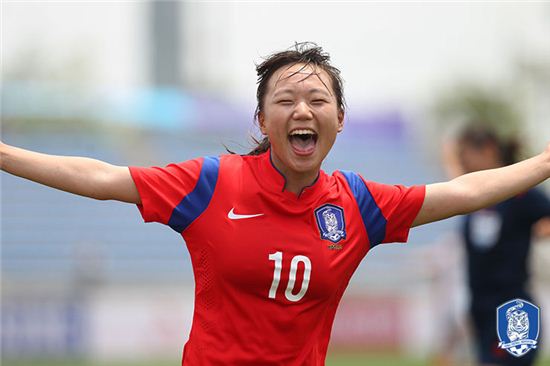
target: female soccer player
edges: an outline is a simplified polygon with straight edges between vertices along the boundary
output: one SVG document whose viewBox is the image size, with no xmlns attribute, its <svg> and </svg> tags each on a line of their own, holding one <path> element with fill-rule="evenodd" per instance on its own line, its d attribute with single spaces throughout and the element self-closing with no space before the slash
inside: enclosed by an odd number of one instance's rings
<svg viewBox="0 0 550 366">
<path fill-rule="evenodd" d="M 516 298 L 532 301 L 528 288 L 528 260 L 534 228 L 538 222 L 540 234 L 545 231 L 542 226 L 548 226 L 547 220 L 550 216 L 550 201 L 539 189 L 532 189 L 483 210 L 465 216 L 462 232 L 467 254 L 468 284 L 471 296 L 470 312 L 480 365 L 533 365 L 537 349 L 532 350 L 524 356 L 517 358 L 498 348 L 499 340 L 497 336 L 495 310 L 499 305 Z M 492 129 L 478 125 L 473 125 L 464 129 L 459 137 L 456 151 L 462 172 L 470 172 L 501 167 L 516 162 L 517 144 L 513 141 L 508 141 L 497 135 Z"/>
<path fill-rule="evenodd" d="M 5 145 L 1 146 L 2 169 L 12 174 L 76 194 L 103 200 L 111 199 L 137 204 L 145 221 L 157 221 L 168 225 L 183 236 L 191 255 L 196 283 L 193 325 L 183 355 L 182 365 L 323 365 L 336 308 L 355 269 L 369 250 L 380 243 L 406 241 L 410 227 L 427 223 L 490 206 L 539 184 L 550 176 L 550 146 L 541 154 L 512 166 L 465 175 L 448 182 L 414 187 L 390 186 L 371 182 L 352 172 L 338 171 L 328 176 L 320 167 L 344 125 L 344 99 L 339 70 L 330 64 L 329 56 L 314 44 L 297 44 L 295 49 L 273 54 L 257 67 L 258 79 L 256 117 L 265 139 L 250 154 L 243 156 L 234 154 L 196 159 L 160 168 L 120 167 L 91 159 L 45 155 Z"/>
</svg>

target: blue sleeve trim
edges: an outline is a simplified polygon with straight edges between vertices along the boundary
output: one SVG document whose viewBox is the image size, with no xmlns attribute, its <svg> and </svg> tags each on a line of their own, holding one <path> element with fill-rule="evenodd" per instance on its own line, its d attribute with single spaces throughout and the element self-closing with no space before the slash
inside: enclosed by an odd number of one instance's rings
<svg viewBox="0 0 550 366">
<path fill-rule="evenodd" d="M 186 229 L 194 220 L 200 216 L 209 205 L 215 189 L 218 177 L 219 167 L 219 157 L 205 157 L 201 169 L 200 175 L 194 190 L 184 197 L 180 203 L 175 207 L 172 213 L 168 224 L 171 228 L 180 233 Z"/>
<path fill-rule="evenodd" d="M 365 227 L 371 248 L 383 242 L 386 235 L 386 227 L 387 221 L 381 211 L 364 182 L 357 174 L 349 171 L 340 171 L 346 179 L 355 199 L 360 211 L 363 223 Z"/>
</svg>

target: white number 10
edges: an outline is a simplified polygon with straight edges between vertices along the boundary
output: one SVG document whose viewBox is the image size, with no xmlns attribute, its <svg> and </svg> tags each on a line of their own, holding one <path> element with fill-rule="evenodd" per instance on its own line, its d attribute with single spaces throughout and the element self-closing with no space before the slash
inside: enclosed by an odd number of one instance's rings
<svg viewBox="0 0 550 366">
<path fill-rule="evenodd" d="M 297 255 L 292 258 L 288 284 L 285 292 L 285 296 L 289 301 L 296 302 L 300 300 L 305 294 L 308 288 L 311 271 L 311 262 L 308 257 L 301 255 Z M 277 252 L 269 255 L 269 260 L 275 261 L 274 271 L 272 284 L 269 293 L 269 298 L 275 299 L 281 276 L 283 252 Z M 305 266 L 302 284 L 300 291 L 296 294 L 292 293 L 295 285 L 297 269 L 300 262 L 302 262 Z"/>
</svg>

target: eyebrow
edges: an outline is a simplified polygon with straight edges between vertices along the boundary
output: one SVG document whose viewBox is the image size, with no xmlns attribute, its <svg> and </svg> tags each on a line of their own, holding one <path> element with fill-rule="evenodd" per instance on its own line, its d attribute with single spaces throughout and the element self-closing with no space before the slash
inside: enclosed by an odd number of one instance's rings
<svg viewBox="0 0 550 366">
<path fill-rule="evenodd" d="M 309 95 L 310 94 L 319 93 L 325 94 L 327 96 L 331 95 L 326 91 L 327 90 L 316 88 L 315 88 L 308 90 Z M 285 88 L 286 89 L 282 89 L 275 92 L 273 96 L 275 97 L 280 94 L 291 93 L 289 94 L 294 94 L 294 90 L 293 89 Z"/>
</svg>

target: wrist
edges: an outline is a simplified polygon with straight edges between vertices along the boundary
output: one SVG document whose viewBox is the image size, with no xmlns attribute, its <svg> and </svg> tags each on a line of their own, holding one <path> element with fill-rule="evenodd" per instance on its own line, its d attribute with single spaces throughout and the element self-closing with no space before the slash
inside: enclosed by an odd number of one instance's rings
<svg viewBox="0 0 550 366">
<path fill-rule="evenodd" d="M 1 142 L 0 143 L 0 170 L 3 170 L 5 164 L 5 160 L 7 157 L 7 145 Z"/>
<path fill-rule="evenodd" d="M 542 164 L 542 168 L 544 172 L 546 179 L 550 178 L 550 144 L 549 144 L 546 149 L 541 155 Z"/>
</svg>

